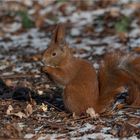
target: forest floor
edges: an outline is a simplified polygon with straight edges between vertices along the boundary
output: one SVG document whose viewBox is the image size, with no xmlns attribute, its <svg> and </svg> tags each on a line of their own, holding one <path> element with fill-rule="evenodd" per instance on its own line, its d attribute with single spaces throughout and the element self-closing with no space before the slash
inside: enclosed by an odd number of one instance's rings
<svg viewBox="0 0 140 140">
<path fill-rule="evenodd" d="M 72 0 L 68 2 L 65 0 L 41 0 L 35 1 L 27 0 L 18 2 L 5 0 L 6 1 L 0 1 L 0 78 L 0 139 L 31 139 L 35 140 L 62 139 L 71 139 L 75 140 L 86 139 L 107 139 L 105 140 L 112 139 L 117 140 L 121 138 L 125 139 L 134 140 L 140 139 L 140 109 L 135 106 L 120 109 L 112 107 L 112 110 L 108 113 L 103 114 L 98 118 L 94 119 L 88 116 L 82 116 L 78 117 L 74 115 L 67 113 L 64 107 L 62 97 L 62 90 L 44 74 L 40 72 L 41 66 L 41 57 L 42 53 L 47 47 L 51 38 L 51 34 L 56 24 L 60 22 L 66 22 L 67 41 L 71 47 L 75 50 L 75 56 L 91 61 L 94 67 L 98 70 L 99 64 L 103 59 L 104 54 L 111 52 L 115 52 L 120 51 L 126 54 L 132 52 L 135 54 L 139 55 L 140 51 L 140 4 L 139 0 L 129 1 L 131 0 L 107 0 L 103 1 L 99 0 L 91 1 L 76 1 Z M 116 100 L 112 106 L 116 106 L 120 99 Z"/>
</svg>

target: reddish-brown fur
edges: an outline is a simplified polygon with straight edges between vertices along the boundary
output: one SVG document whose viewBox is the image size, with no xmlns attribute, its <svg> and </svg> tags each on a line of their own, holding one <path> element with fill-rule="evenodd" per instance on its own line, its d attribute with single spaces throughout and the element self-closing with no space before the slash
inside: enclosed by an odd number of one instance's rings
<svg viewBox="0 0 140 140">
<path fill-rule="evenodd" d="M 119 53 L 112 53 L 114 54 L 110 54 L 106 55 L 103 62 L 100 66 L 98 77 L 99 77 L 98 82 L 99 80 L 99 90 L 100 94 L 99 99 L 99 105 L 101 105 L 102 109 L 106 109 L 109 104 L 116 95 L 117 94 L 121 92 L 121 89 L 126 86 L 128 87 L 128 91 L 129 97 L 127 100 L 128 104 L 136 105 L 140 106 L 140 64 L 138 64 L 138 60 L 140 60 L 140 58 L 129 54 L 130 55 L 124 55 L 124 56 Z"/>
<path fill-rule="evenodd" d="M 139 75 L 140 69 L 139 58 L 131 57 L 128 56 L 124 57 L 119 54 L 111 54 L 106 56 L 104 61 L 101 65 L 99 70 L 98 77 L 94 68 L 88 61 L 76 58 L 72 54 L 67 44 L 64 39 L 65 36 L 64 31 L 64 26 L 59 23 L 56 28 L 51 42 L 49 48 L 44 52 L 43 57 L 44 66 L 42 70 L 50 75 L 55 82 L 63 86 L 64 90 L 63 98 L 66 109 L 70 112 L 74 112 L 78 115 L 82 113 L 85 113 L 88 108 L 93 107 L 96 112 L 100 113 L 106 110 L 116 95 L 116 94 L 120 92 L 124 86 L 128 86 L 129 90 L 129 94 L 128 103 L 138 105 L 140 105 L 140 86 L 140 73 Z"/>
</svg>

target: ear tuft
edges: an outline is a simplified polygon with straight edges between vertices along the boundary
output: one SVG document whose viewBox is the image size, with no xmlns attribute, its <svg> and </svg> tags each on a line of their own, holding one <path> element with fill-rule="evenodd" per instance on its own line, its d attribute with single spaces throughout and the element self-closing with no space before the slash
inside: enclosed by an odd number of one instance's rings
<svg viewBox="0 0 140 140">
<path fill-rule="evenodd" d="M 65 42 L 65 25 L 61 23 L 59 23 L 56 27 L 54 32 L 53 35 L 53 40 L 52 41 L 56 43 L 60 43 Z"/>
</svg>

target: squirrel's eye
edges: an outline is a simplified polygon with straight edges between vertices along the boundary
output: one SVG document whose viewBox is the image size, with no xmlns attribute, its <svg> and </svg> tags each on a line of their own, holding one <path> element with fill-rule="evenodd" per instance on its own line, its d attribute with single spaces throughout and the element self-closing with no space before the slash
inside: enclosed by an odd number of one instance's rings
<svg viewBox="0 0 140 140">
<path fill-rule="evenodd" d="M 52 56 L 56 56 L 56 55 L 55 51 L 53 54 L 52 52 Z"/>
</svg>

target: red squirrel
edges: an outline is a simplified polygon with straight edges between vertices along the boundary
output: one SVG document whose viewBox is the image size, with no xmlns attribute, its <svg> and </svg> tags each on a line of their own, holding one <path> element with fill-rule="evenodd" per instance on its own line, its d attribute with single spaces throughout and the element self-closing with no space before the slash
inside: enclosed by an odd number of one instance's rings
<svg viewBox="0 0 140 140">
<path fill-rule="evenodd" d="M 95 69 L 91 63 L 86 60 L 74 57 L 68 45 L 65 40 L 65 29 L 63 24 L 58 24 L 53 34 L 53 36 L 49 46 L 45 51 L 42 57 L 43 64 L 42 71 L 48 74 L 55 82 L 63 87 L 63 99 L 65 107 L 68 111 L 77 114 L 75 115 L 80 115 L 81 113 L 85 113 L 88 108 L 93 108 L 97 113 L 101 113 L 105 111 L 117 94 L 121 91 L 124 86 L 127 86 L 129 90 L 129 94 L 128 103 L 131 104 L 140 105 L 140 62 L 139 64 L 140 57 L 136 58 L 136 57 L 130 55 L 122 56 L 119 54 L 110 54 L 106 56 L 104 61 L 100 66 L 98 73 L 96 73 Z"/>
</svg>

